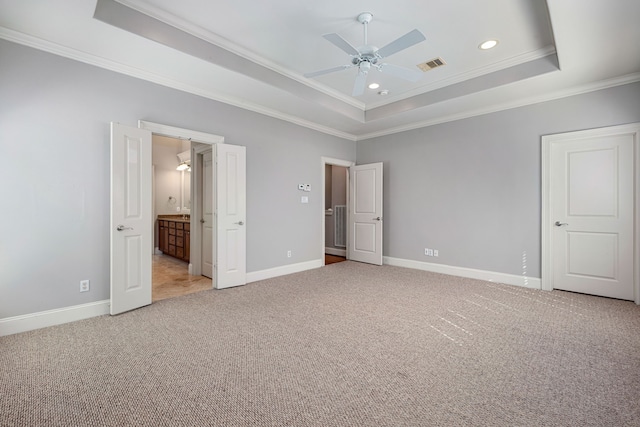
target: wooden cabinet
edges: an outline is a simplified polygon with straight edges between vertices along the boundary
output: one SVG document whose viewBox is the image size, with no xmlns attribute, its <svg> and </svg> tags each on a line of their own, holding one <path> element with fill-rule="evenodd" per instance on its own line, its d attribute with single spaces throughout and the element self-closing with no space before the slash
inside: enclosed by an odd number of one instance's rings
<svg viewBox="0 0 640 427">
<path fill-rule="evenodd" d="M 190 224 L 187 222 L 168 219 L 160 219 L 157 221 L 158 225 L 159 243 L 158 247 L 163 254 L 170 255 L 185 261 L 189 262 L 190 252 Z"/>
</svg>

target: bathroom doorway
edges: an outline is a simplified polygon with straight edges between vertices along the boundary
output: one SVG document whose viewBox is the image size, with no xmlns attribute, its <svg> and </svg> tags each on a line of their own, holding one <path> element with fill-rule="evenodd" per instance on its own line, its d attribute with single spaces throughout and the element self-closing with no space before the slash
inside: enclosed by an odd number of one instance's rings
<svg viewBox="0 0 640 427">
<path fill-rule="evenodd" d="M 192 199 L 191 154 L 191 140 L 153 134 L 152 139 L 153 183 L 153 210 L 154 248 L 152 264 L 152 302 L 213 288 L 212 279 L 198 274 L 194 275 L 190 274 L 191 248 L 191 207 Z"/>
</svg>

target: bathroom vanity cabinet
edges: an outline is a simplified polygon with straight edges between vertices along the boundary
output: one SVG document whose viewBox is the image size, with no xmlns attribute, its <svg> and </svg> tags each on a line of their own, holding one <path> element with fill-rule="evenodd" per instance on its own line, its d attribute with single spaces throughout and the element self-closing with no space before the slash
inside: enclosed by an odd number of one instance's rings
<svg viewBox="0 0 640 427">
<path fill-rule="evenodd" d="M 187 262 L 189 262 L 190 254 L 190 225 L 189 220 L 166 218 L 159 218 L 157 222 L 158 228 L 159 243 L 158 248 L 164 254 L 172 256 Z"/>
</svg>

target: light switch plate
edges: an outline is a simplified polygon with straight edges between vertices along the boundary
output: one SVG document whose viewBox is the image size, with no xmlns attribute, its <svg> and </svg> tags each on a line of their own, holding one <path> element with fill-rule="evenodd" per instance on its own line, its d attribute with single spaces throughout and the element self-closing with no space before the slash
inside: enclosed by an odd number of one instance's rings
<svg viewBox="0 0 640 427">
<path fill-rule="evenodd" d="M 301 203 L 306 204 L 304 203 L 308 203 L 308 196 L 302 196 L 301 199 Z"/>
<path fill-rule="evenodd" d="M 305 188 L 305 184 L 299 184 L 298 187 L 299 190 L 303 190 L 303 192 Z"/>
</svg>

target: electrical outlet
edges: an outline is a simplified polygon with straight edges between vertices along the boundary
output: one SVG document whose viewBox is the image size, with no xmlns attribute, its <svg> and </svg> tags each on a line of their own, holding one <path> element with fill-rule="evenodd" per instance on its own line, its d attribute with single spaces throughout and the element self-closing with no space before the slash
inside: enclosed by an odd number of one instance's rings
<svg viewBox="0 0 640 427">
<path fill-rule="evenodd" d="M 433 255 L 434 257 L 438 257 L 439 255 L 439 251 L 436 249 L 433 250 Z"/>
<path fill-rule="evenodd" d="M 434 256 L 434 250 L 429 248 L 425 248 L 425 255 L 428 256 Z"/>
<path fill-rule="evenodd" d="M 90 281 L 88 280 L 83 280 L 81 281 L 80 282 L 80 292 L 88 292 L 90 289 Z"/>
<path fill-rule="evenodd" d="M 290 258 L 291 258 L 292 254 L 291 250 L 288 250 L 287 253 L 287 257 Z"/>
</svg>

